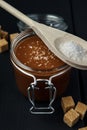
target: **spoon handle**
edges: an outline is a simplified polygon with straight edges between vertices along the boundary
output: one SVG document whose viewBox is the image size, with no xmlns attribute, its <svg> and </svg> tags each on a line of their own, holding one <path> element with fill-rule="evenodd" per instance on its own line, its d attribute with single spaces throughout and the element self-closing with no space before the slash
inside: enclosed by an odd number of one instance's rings
<svg viewBox="0 0 87 130">
<path fill-rule="evenodd" d="M 31 27 L 34 26 L 35 22 L 34 24 L 35 21 L 34 21 L 21 12 L 6 2 L 2 0 L 0 0 L 0 7 L 1 7 L 6 10 L 6 11 L 10 13 L 14 16 L 22 21 Z"/>
</svg>

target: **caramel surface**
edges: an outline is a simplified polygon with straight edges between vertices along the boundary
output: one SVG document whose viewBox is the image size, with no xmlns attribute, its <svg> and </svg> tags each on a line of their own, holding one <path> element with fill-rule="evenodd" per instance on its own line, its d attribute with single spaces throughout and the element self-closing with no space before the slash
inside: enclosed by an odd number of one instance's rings
<svg viewBox="0 0 87 130">
<path fill-rule="evenodd" d="M 28 66 L 33 69 L 38 70 L 49 70 L 60 67 L 61 66 L 65 64 L 65 63 L 55 56 L 48 48 L 38 36 L 35 35 L 33 36 L 28 37 L 21 41 L 19 43 L 16 47 L 15 50 L 15 54 L 16 56 L 19 60 L 21 62 L 25 65 Z"/>
</svg>

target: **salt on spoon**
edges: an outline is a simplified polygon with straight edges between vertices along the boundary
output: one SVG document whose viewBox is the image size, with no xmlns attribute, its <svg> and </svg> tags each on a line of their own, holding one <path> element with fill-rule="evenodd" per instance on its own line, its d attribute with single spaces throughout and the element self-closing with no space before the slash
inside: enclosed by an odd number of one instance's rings
<svg viewBox="0 0 87 130">
<path fill-rule="evenodd" d="M 0 0 L 0 7 L 1 7 L 6 10 L 14 16 L 16 17 L 31 27 L 35 32 L 43 41 L 52 52 L 58 57 L 66 63 L 76 68 L 86 70 L 87 68 L 87 42 L 84 40 L 78 37 L 66 32 L 53 28 L 43 24 L 41 24 L 37 22 L 36 22 L 25 15 L 21 12 L 10 5 L 6 2 L 2 0 Z"/>
<path fill-rule="evenodd" d="M 72 38 L 72 34 L 70 34 L 66 35 L 63 39 L 60 38 L 56 39 L 55 44 L 54 42 L 56 49 L 57 47 L 58 52 L 57 52 L 59 57 L 61 57 L 64 62 L 72 66 L 73 67 L 84 70 L 87 70 L 87 41 L 84 40 L 75 36 Z"/>
</svg>

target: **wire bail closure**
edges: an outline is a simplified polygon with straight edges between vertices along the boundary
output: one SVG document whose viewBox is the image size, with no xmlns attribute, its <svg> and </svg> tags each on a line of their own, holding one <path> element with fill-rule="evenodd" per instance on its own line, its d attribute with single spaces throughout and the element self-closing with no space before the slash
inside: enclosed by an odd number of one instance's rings
<svg viewBox="0 0 87 130">
<path fill-rule="evenodd" d="M 49 79 L 36 79 L 36 77 L 32 74 L 31 74 L 26 71 L 22 69 L 18 66 L 17 66 L 13 60 L 11 58 L 11 60 L 13 64 L 16 68 L 17 69 L 22 73 L 33 78 L 33 82 L 31 83 L 30 84 L 28 88 L 27 87 L 28 93 L 28 98 L 32 105 L 31 109 L 30 107 L 30 112 L 33 114 L 51 114 L 55 111 L 53 107 L 52 106 L 53 101 L 54 102 L 56 95 L 56 89 L 53 83 L 52 84 L 52 79 L 68 71 L 71 67 L 69 67 L 65 69 L 59 73 L 56 74 L 49 77 Z M 49 89 L 49 99 L 50 101 L 47 107 L 46 106 L 42 107 L 37 107 L 35 103 L 35 94 L 34 96 L 35 93 L 34 92 L 36 88 L 38 91 L 39 87 L 38 89 L 37 84 L 39 82 L 46 82 L 44 83 L 48 86 L 43 88 L 45 89 Z"/>
<path fill-rule="evenodd" d="M 47 79 L 36 79 L 36 81 L 34 76 L 34 82 L 31 83 L 28 88 L 28 98 L 32 105 L 31 109 L 30 107 L 30 112 L 33 114 L 51 114 L 55 111 L 53 107 L 52 106 L 53 101 L 54 102 L 56 95 L 56 89 L 54 85 L 51 81 L 51 78 Z M 39 87 L 36 86 L 38 82 L 43 82 L 48 86 L 43 89 L 48 89 L 49 91 L 49 102 L 48 106 L 44 106 L 42 107 L 36 106 L 35 101 L 35 91 L 36 89 L 39 90 Z"/>
</svg>

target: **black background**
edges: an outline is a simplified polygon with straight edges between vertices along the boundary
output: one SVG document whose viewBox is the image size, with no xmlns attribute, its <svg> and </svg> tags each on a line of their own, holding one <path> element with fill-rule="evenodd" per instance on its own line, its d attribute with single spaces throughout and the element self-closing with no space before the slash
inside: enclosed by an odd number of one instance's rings
<svg viewBox="0 0 87 130">
<path fill-rule="evenodd" d="M 83 121 L 79 121 L 74 127 L 70 128 L 66 125 L 64 124 L 62 120 L 63 116 L 63 113 L 60 106 L 60 98 L 53 104 L 55 108 L 55 113 L 51 115 L 34 115 L 30 114 L 29 109 L 31 105 L 25 97 L 21 94 L 17 88 L 10 60 L 10 55 L 9 51 L 0 54 L 0 130 L 35 130 L 33 129 L 42 130 L 49 130 L 47 129 L 54 130 L 67 130 L 71 129 L 74 130 L 87 125 L 87 117 L 86 115 Z M 21 11 L 26 14 L 29 13 L 37 13 L 46 14 L 44 13 L 52 14 L 56 14 L 63 17 L 68 25 L 68 29 L 67 31 L 80 37 L 86 40 L 87 40 L 87 1 L 85 0 L 59 0 L 51 1 L 47 0 L 41 1 L 35 0 L 37 1 L 30 0 L 32 1 L 26 0 L 5 0 L 9 3 Z M 86 70 L 84 71 L 73 68 L 72 70 L 71 77 L 68 89 L 65 93 L 65 95 L 72 95 L 76 103 L 77 103 L 78 100 L 83 102 L 87 104 L 87 72 Z M 18 32 L 17 23 L 19 20 L 14 17 L 4 10 L 0 8 L 0 25 L 2 25 L 2 28 L 10 33 Z"/>
</svg>

